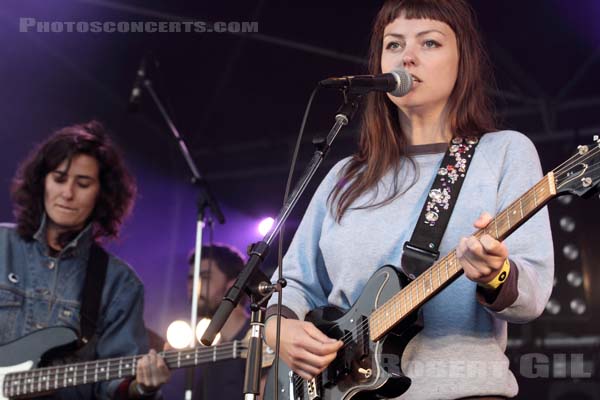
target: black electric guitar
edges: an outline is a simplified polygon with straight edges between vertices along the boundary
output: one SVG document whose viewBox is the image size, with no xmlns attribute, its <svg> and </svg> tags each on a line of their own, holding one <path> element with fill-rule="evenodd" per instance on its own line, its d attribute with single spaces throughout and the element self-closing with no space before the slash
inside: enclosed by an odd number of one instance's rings
<svg viewBox="0 0 600 400">
<path fill-rule="evenodd" d="M 77 336 L 73 330 L 65 327 L 53 327 L 36 331 L 28 335 L 0 347 L 0 400 L 36 397 L 58 389 L 135 376 L 138 361 L 142 356 L 138 355 L 31 369 L 31 368 L 49 361 L 58 355 L 67 352 L 75 347 Z M 199 347 L 192 349 L 159 352 L 170 369 L 182 368 L 246 357 L 249 345 L 245 339 L 208 347 Z M 269 348 L 263 346 L 263 367 L 269 366 L 274 358 L 273 353 Z"/>
<path fill-rule="evenodd" d="M 312 310 L 305 319 L 313 323 L 328 336 L 342 340 L 345 344 L 338 352 L 337 357 L 323 373 L 308 381 L 304 380 L 290 370 L 284 363 L 280 364 L 278 377 L 271 368 L 264 395 L 266 399 L 273 399 L 273 385 L 276 384 L 280 399 L 290 400 L 391 398 L 399 396 L 409 388 L 411 381 L 402 371 L 402 366 L 395 362 L 394 370 L 388 369 L 382 354 L 396 354 L 399 361 L 407 344 L 422 328 L 419 310 L 422 305 L 461 275 L 463 271 L 456 257 L 456 251 L 452 250 L 413 281 L 392 266 L 383 266 L 372 276 L 355 304 L 347 312 L 331 306 Z M 593 145 L 578 147 L 577 153 L 564 163 L 549 173 L 533 187 L 495 217 L 486 228 L 475 232 L 476 237 L 488 234 L 501 241 L 507 237 L 553 198 L 567 193 L 587 198 L 597 191 L 600 181 L 600 139 L 595 136 Z"/>
</svg>

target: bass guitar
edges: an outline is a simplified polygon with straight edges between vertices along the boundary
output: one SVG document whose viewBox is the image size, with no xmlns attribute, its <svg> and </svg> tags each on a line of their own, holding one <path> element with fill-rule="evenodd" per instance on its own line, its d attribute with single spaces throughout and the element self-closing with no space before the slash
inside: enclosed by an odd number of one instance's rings
<svg viewBox="0 0 600 400">
<path fill-rule="evenodd" d="M 312 311 L 305 317 L 328 336 L 343 341 L 344 345 L 338 352 L 335 360 L 319 375 L 308 381 L 295 374 L 287 365 L 281 362 L 278 376 L 274 376 L 274 368 L 270 370 L 264 399 L 272 399 L 276 384 L 280 399 L 291 400 L 393 398 L 399 396 L 409 388 L 411 381 L 402 371 L 402 366 L 395 365 L 393 370 L 388 368 L 383 355 L 395 354 L 400 361 L 406 345 L 422 328 L 419 310 L 421 306 L 460 276 L 463 272 L 454 249 L 413 280 L 393 266 L 383 266 L 370 278 L 357 301 L 347 312 L 335 307 L 322 307 Z M 600 140 L 596 136 L 592 145 L 578 147 L 577 153 L 545 176 L 535 185 L 495 217 L 487 227 L 476 232 L 476 237 L 488 234 L 500 241 L 506 238 L 552 199 L 560 195 L 570 194 L 586 198 L 597 192 L 600 180 Z"/>
<path fill-rule="evenodd" d="M 142 355 L 129 356 L 31 369 L 38 365 L 43 365 L 57 356 L 74 348 L 78 338 L 74 331 L 65 327 L 52 327 L 36 331 L 0 347 L 0 400 L 23 398 L 32 398 L 43 395 L 58 389 L 135 376 L 137 364 Z M 170 369 L 182 368 L 240 358 L 246 358 L 248 349 L 247 340 L 240 340 L 207 347 L 198 347 L 190 349 L 159 352 Z M 270 366 L 274 357 L 273 352 L 265 346 L 263 350 L 263 367 Z"/>
</svg>

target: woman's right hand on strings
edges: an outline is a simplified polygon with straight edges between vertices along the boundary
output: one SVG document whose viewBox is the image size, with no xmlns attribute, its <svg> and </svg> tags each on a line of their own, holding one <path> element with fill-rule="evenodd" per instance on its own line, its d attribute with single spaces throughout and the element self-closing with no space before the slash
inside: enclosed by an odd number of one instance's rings
<svg viewBox="0 0 600 400">
<path fill-rule="evenodd" d="M 338 350 L 343 346 L 343 342 L 335 339 L 330 338 L 321 332 L 313 323 L 291 319 L 281 318 L 280 357 L 293 371 L 304 379 L 311 379 L 322 372 L 335 358 Z M 265 336 L 267 344 L 275 350 L 276 318 L 270 318 L 267 322 L 265 330 Z"/>
</svg>

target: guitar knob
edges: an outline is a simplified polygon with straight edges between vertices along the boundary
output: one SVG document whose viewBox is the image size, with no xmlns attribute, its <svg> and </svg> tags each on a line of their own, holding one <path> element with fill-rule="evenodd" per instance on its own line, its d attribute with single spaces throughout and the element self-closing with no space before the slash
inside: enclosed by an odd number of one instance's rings
<svg viewBox="0 0 600 400">
<path fill-rule="evenodd" d="M 591 186 L 592 182 L 592 179 L 588 177 L 585 177 L 581 179 L 582 183 L 583 186 L 587 188 L 587 187 Z"/>
</svg>

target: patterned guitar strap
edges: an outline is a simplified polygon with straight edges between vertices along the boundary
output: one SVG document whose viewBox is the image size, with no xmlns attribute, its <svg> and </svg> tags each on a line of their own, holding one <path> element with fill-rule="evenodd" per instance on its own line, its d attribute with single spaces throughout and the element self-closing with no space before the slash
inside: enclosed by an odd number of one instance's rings
<svg viewBox="0 0 600 400">
<path fill-rule="evenodd" d="M 401 264 L 402 269 L 412 280 L 431 266 L 439 257 L 439 246 L 457 200 L 469 166 L 479 140 L 474 137 L 461 138 L 457 137 L 452 139 L 439 168 L 413 232 L 411 239 L 404 243 Z"/>
</svg>

